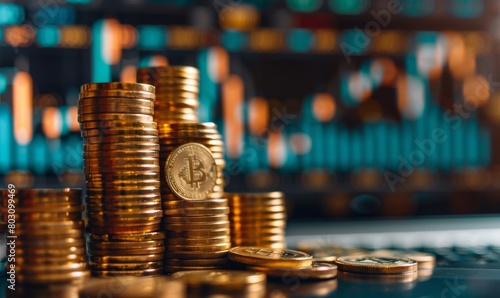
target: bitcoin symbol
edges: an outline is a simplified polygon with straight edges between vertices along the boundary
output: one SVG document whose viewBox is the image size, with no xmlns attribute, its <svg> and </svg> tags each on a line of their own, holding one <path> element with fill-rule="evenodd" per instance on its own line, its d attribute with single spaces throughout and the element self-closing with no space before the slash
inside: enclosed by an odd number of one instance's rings
<svg viewBox="0 0 500 298">
<path fill-rule="evenodd" d="M 179 177 L 183 180 L 195 190 L 200 188 L 201 184 L 206 181 L 206 174 L 204 170 L 204 166 L 201 162 L 197 157 L 197 156 L 193 154 L 188 157 L 183 159 L 185 166 L 181 169 L 179 173 Z"/>
</svg>

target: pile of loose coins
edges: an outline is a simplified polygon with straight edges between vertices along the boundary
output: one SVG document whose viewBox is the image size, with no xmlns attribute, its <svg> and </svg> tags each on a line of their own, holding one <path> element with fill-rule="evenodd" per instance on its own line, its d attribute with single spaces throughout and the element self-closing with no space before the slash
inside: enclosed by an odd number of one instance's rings
<svg viewBox="0 0 500 298">
<path fill-rule="evenodd" d="M 0 206 L 1 221 L 6 228 L 7 240 L 7 276 L 13 276 L 14 283 L 43 285 L 51 283 L 78 282 L 90 276 L 85 260 L 85 248 L 84 225 L 82 218 L 82 212 L 85 208 L 82 204 L 82 191 L 78 189 L 17 189 L 11 185 L 8 189 L 1 191 Z"/>
<path fill-rule="evenodd" d="M 147 84 L 123 83 L 98 83 L 82 85 L 78 105 L 78 118 L 83 139 L 83 150 L 88 226 L 88 235 L 87 250 L 89 257 L 89 266 L 95 276 L 128 275 L 146 275 L 157 274 L 163 272 L 164 233 L 160 231 L 162 214 L 160 191 L 160 173 L 158 135 L 157 125 L 153 120 L 155 96 L 155 87 Z"/>
<path fill-rule="evenodd" d="M 285 248 L 286 207 L 285 206 L 284 194 L 280 192 L 271 192 L 269 193 L 225 193 L 228 199 L 230 210 L 231 238 L 232 246 L 256 246 L 270 248 Z"/>
</svg>

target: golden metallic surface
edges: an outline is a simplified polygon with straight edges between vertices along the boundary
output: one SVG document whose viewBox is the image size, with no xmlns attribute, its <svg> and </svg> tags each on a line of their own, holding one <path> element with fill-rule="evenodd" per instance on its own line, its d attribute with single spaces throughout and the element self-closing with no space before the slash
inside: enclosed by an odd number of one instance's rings
<svg viewBox="0 0 500 298">
<path fill-rule="evenodd" d="M 210 151 L 205 147 L 196 143 L 187 143 L 176 148 L 169 156 L 165 164 L 166 180 L 169 187 L 172 192 L 181 198 L 188 200 L 202 200 L 206 198 L 208 194 L 212 192 L 217 174 L 217 167 Z"/>
<path fill-rule="evenodd" d="M 367 254 L 369 255 L 360 255 L 344 256 L 338 257 L 335 261 L 335 263 L 338 267 L 339 271 L 343 271 L 352 273 L 371 274 L 395 274 L 410 273 L 417 270 L 417 262 L 411 259 L 396 257 L 374 256 Z"/>
<path fill-rule="evenodd" d="M 311 266 L 302 268 L 276 268 L 260 266 L 249 266 L 248 269 L 254 271 L 265 273 L 269 277 L 276 278 L 291 277 L 295 277 L 299 278 L 303 280 L 322 279 L 329 279 L 333 278 L 337 276 L 337 266 L 332 264 L 316 262 L 313 262 Z"/>
<path fill-rule="evenodd" d="M 239 287 L 252 284 L 266 283 L 266 275 L 262 273 L 249 271 L 229 270 L 204 270 L 202 271 L 188 271 L 178 272 L 171 275 L 172 278 L 181 280 L 189 286 L 201 286 L 199 285 L 218 287 L 218 288 L 231 287 Z"/>
<path fill-rule="evenodd" d="M 418 269 L 430 269 L 434 268 L 436 260 L 435 256 L 427 253 L 414 251 L 390 250 L 377 250 L 370 253 L 370 255 L 376 256 L 395 257 L 400 257 L 409 259 L 417 261 L 418 265 Z"/>
<path fill-rule="evenodd" d="M 311 266 L 313 257 L 306 253 L 298 251 L 286 249 L 273 249 L 258 247 L 247 247 L 241 246 L 231 248 L 228 255 L 229 259 L 235 262 L 250 265 L 257 265 L 269 267 L 286 268 L 298 268 Z"/>
<path fill-rule="evenodd" d="M 101 90 L 117 90 L 138 91 L 148 92 L 155 93 L 155 87 L 151 85 L 146 84 L 134 83 L 112 82 L 110 83 L 93 83 L 85 84 L 81 86 L 81 92 Z"/>
</svg>

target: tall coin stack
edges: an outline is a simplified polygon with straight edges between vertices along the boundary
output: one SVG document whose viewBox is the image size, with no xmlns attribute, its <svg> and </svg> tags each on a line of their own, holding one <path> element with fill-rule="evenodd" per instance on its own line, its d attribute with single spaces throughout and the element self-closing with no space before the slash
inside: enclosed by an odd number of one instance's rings
<svg viewBox="0 0 500 298">
<path fill-rule="evenodd" d="M 82 212 L 84 208 L 81 197 L 82 193 L 80 189 L 28 189 L 18 190 L 11 188 L 1 191 L 1 222 L 8 223 L 7 226 L 7 273 L 13 264 L 15 271 L 14 281 L 27 284 L 40 284 L 74 282 L 90 276 L 85 260 L 85 248 L 84 225 L 82 218 Z M 14 247 L 8 244 L 13 241 Z M 12 253 L 12 259 L 8 255 Z"/>
<path fill-rule="evenodd" d="M 284 194 L 280 192 L 271 192 L 269 193 L 225 193 L 229 201 L 230 212 L 231 236 L 232 246 L 256 246 L 277 249 L 285 248 L 286 207 L 285 206 Z"/>
<path fill-rule="evenodd" d="M 84 143 L 83 153 L 86 182 L 86 197 L 88 221 L 88 239 L 87 244 L 89 259 L 89 266 L 93 274 L 99 276 L 126 275 L 153 275 L 163 272 L 164 240 L 165 236 L 161 229 L 162 210 L 161 206 L 160 185 L 159 150 L 157 125 L 153 120 L 155 93 L 155 87 L 147 84 L 123 83 L 100 83 L 82 85 L 78 107 L 78 118 Z"/>
<path fill-rule="evenodd" d="M 228 215 L 229 211 L 227 199 L 223 197 L 224 180 L 222 175 L 225 164 L 223 157 L 223 141 L 214 123 L 198 123 L 196 112 L 198 105 L 198 69 L 191 67 L 180 66 L 176 67 L 143 68 L 138 71 L 138 81 L 151 84 L 157 87 L 155 118 L 159 127 L 161 178 L 161 187 L 164 215 L 164 228 L 166 232 L 166 249 L 165 272 L 173 272 L 185 270 L 210 269 L 221 268 L 227 264 L 227 253 L 230 246 L 230 235 Z M 172 192 L 166 180 L 167 175 L 163 166 L 172 152 L 180 146 L 189 143 L 200 143 L 210 150 L 215 161 L 217 172 L 213 190 L 207 194 L 205 198 L 193 200 L 187 200 Z"/>
</svg>

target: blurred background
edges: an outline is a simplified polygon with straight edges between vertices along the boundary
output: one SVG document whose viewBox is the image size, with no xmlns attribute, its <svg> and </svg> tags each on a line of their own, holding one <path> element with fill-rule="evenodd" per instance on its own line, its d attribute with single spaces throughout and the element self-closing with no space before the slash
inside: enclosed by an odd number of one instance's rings
<svg viewBox="0 0 500 298">
<path fill-rule="evenodd" d="M 499 2 L 484 0 L 144 0 L 49 0 L 0 2 L 0 187 L 12 182 L 18 187 L 84 187 L 82 149 L 76 108 L 80 84 L 114 81 L 134 82 L 137 68 L 146 66 L 191 65 L 200 69 L 200 120 L 215 122 L 225 139 L 227 191 L 258 191 L 281 190 L 287 194 L 290 219 L 342 219 L 412 217 L 449 214 L 483 214 L 500 213 L 500 173 L 498 147 L 500 138 L 500 77 L 498 73 L 500 29 Z"/>
</svg>

